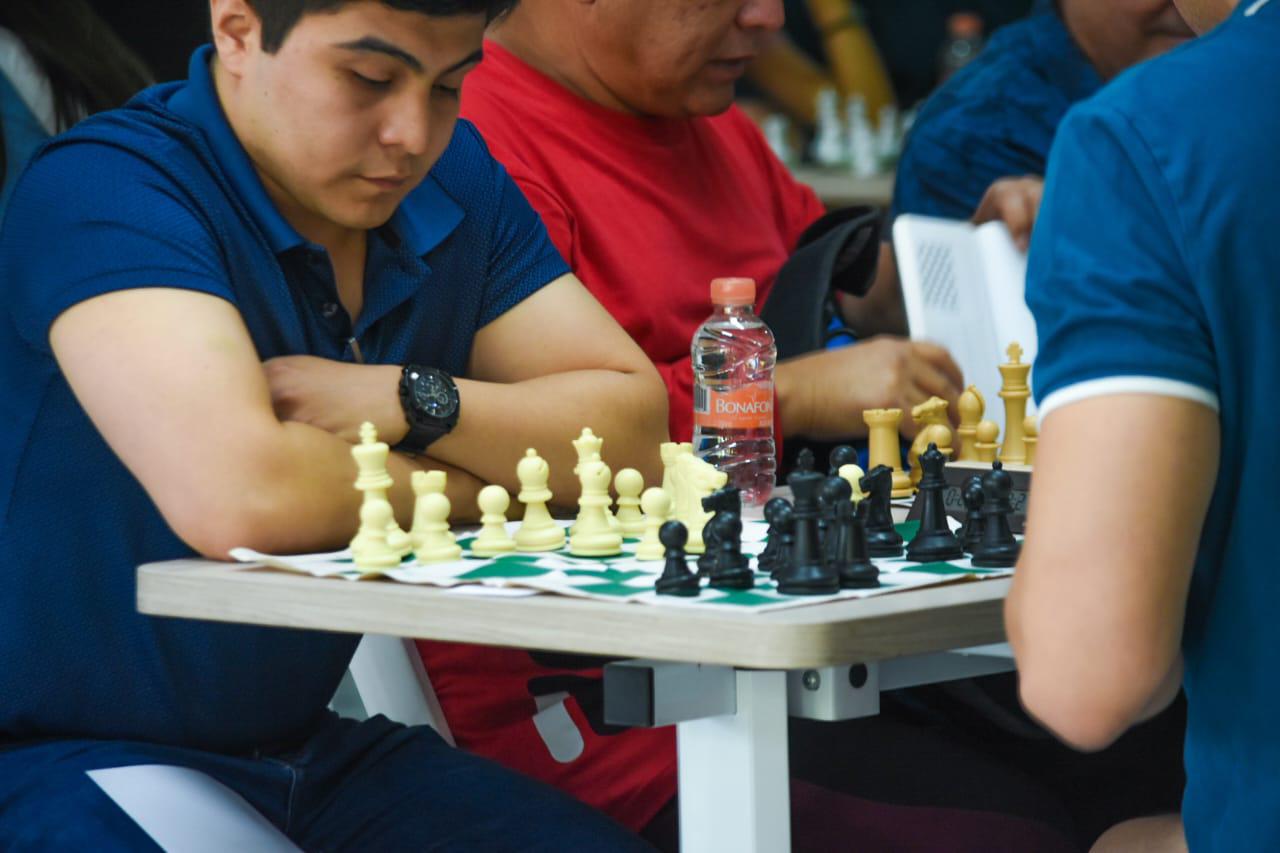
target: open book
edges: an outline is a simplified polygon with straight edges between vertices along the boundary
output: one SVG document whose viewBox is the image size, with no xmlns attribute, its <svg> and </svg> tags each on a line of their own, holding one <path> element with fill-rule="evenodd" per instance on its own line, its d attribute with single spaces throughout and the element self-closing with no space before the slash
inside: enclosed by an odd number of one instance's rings
<svg viewBox="0 0 1280 853">
<path fill-rule="evenodd" d="M 1037 351 L 1035 323 L 1025 302 L 1026 255 L 1016 247 L 1004 224 L 996 222 L 975 226 L 967 222 L 903 214 L 894 222 L 893 235 L 901 284 L 912 339 L 933 341 L 946 347 L 963 371 L 966 385 L 976 385 L 986 401 L 985 418 L 997 423 L 1005 434 L 1004 408 L 998 395 L 1002 383 L 998 365 L 1007 361 L 1006 348 L 1015 340 L 1023 347 L 1023 362 L 1033 362 Z M 1035 411 L 1030 400 L 1027 411 Z"/>
</svg>

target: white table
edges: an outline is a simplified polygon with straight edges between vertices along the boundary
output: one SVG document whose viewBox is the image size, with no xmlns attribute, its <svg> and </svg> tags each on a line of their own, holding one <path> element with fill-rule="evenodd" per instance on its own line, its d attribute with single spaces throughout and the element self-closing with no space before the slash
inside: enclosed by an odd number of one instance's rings
<svg viewBox="0 0 1280 853">
<path fill-rule="evenodd" d="M 327 580 L 266 570 L 247 570 L 208 560 L 181 560 L 142 566 L 138 571 L 138 610 L 153 615 L 345 632 L 381 634 L 640 659 L 621 666 L 650 671 L 652 723 L 677 725 L 682 849 L 689 853 L 732 850 L 774 853 L 789 850 L 787 714 L 823 719 L 845 719 L 877 713 L 880 690 L 1010 670 L 1004 639 L 1001 611 L 1009 579 L 977 581 L 759 614 L 718 612 L 543 596 L 520 598 L 459 596 L 442 589 L 385 582 Z M 606 681 L 606 715 L 633 714 L 636 709 L 609 705 L 610 681 Z"/>
</svg>

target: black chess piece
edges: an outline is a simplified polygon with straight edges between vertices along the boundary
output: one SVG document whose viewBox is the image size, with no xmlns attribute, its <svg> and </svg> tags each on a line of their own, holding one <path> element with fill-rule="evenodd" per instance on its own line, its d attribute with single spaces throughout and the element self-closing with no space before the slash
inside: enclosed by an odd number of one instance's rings
<svg viewBox="0 0 1280 853">
<path fill-rule="evenodd" d="M 882 558 L 901 557 L 903 552 L 903 538 L 896 530 L 890 509 L 893 470 L 889 466 L 879 465 L 862 478 L 859 484 L 860 489 L 869 496 L 862 500 L 868 506 L 865 518 L 865 526 L 870 556 Z"/>
<path fill-rule="evenodd" d="M 749 560 L 741 551 L 742 522 L 739 514 L 730 510 L 719 512 L 715 520 L 718 557 L 710 575 L 710 586 L 717 589 L 733 589 L 738 590 L 751 589 L 754 585 L 754 573 L 749 566 Z"/>
<path fill-rule="evenodd" d="M 942 473 L 947 460 L 938 450 L 936 444 L 931 443 L 925 453 L 920 455 L 919 460 L 923 472 L 916 501 L 923 501 L 919 531 L 907 547 L 906 556 L 908 560 L 921 563 L 961 559 L 964 553 L 960 542 L 950 528 L 945 510 L 944 493 L 947 485 Z"/>
<path fill-rule="evenodd" d="M 965 552 L 972 554 L 981 543 L 984 525 L 983 516 L 983 507 L 984 497 L 982 487 L 982 476 L 975 475 L 967 481 L 962 494 L 963 501 L 966 507 L 966 522 L 959 535 L 962 541 L 962 546 Z"/>
<path fill-rule="evenodd" d="M 1016 564 L 1020 551 L 1020 546 L 1010 528 L 1009 517 L 1013 510 L 1010 500 L 1013 486 L 1012 478 L 997 460 L 990 471 L 982 477 L 983 509 L 983 533 L 981 541 L 973 553 L 972 565 L 982 568 L 1011 568 Z"/>
<path fill-rule="evenodd" d="M 704 552 L 697 561 L 698 573 L 699 577 L 708 577 L 714 569 L 718 546 L 714 522 L 721 512 L 732 511 L 741 514 L 741 496 L 740 489 L 732 485 L 728 485 L 701 499 L 703 511 L 715 513 L 703 527 Z"/>
<path fill-rule="evenodd" d="M 814 472 L 816 469 L 816 463 L 813 451 L 808 447 L 803 447 L 796 456 L 795 470 L 805 472 Z"/>
<path fill-rule="evenodd" d="M 817 524 L 819 513 L 818 493 L 825 478 L 815 471 L 794 471 L 788 478 L 795 500 L 793 508 L 794 520 L 794 540 L 786 573 L 779 572 L 777 579 L 779 593 L 786 595 L 823 595 L 836 593 L 839 588 L 839 577 L 829 569 L 822 557 Z"/>
<path fill-rule="evenodd" d="M 785 498 L 773 497 L 766 503 L 763 512 L 764 517 L 769 526 L 764 550 L 757 556 L 757 571 L 768 573 L 773 573 L 776 558 L 781 545 L 781 532 L 778 528 L 778 512 L 783 505 L 789 506 L 789 502 Z"/>
<path fill-rule="evenodd" d="M 777 581 L 791 572 L 795 541 L 795 522 L 793 505 L 785 500 L 783 504 L 775 513 L 775 524 L 778 531 L 779 545 L 775 553 L 770 570 L 770 574 L 773 580 Z"/>
<path fill-rule="evenodd" d="M 832 517 L 828 526 L 828 546 L 826 550 L 831 569 L 838 577 L 841 588 L 870 588 L 879 586 L 878 570 L 868 558 L 865 530 L 859 510 L 852 502 L 852 486 L 846 481 L 837 477 L 828 479 L 823 488 L 824 497 L 832 509 Z"/>
<path fill-rule="evenodd" d="M 684 524 L 678 521 L 666 521 L 659 530 L 659 539 L 665 549 L 665 562 L 663 574 L 656 580 L 655 589 L 657 594 L 685 597 L 691 597 L 700 595 L 700 584 L 697 576 L 688 569 L 685 547 L 688 541 L 688 531 Z"/>
<path fill-rule="evenodd" d="M 858 460 L 858 455 L 856 449 L 847 445 L 841 445 L 834 448 L 829 455 L 829 463 L 828 476 L 838 476 L 840 468 L 846 465 L 857 464 Z"/>
</svg>

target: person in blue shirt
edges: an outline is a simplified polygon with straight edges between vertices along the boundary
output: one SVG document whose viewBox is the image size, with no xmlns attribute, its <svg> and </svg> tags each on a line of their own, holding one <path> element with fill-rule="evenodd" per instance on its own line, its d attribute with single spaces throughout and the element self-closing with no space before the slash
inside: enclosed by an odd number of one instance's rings
<svg viewBox="0 0 1280 853">
<path fill-rule="evenodd" d="M 1066 117 L 1053 150 L 1042 210 L 1031 248 L 1027 295 L 1040 338 L 1034 384 L 1042 420 L 1026 542 L 1005 613 L 1021 676 L 1021 694 L 1028 708 L 1071 745 L 1094 751 L 1166 704 L 1183 684 L 1189 701 L 1185 759 L 1188 780 L 1180 819 L 1192 851 L 1280 850 L 1280 743 L 1274 728 L 1280 713 L 1280 621 L 1274 616 L 1280 581 L 1275 565 L 1280 449 L 1273 435 L 1280 375 L 1279 245 L 1274 238 L 1280 165 L 1273 153 L 1280 130 L 1280 107 L 1266 82 L 1280 77 L 1280 1 L 1177 0 L 1187 19 L 1201 33 L 1223 22 L 1198 41 L 1130 72 Z M 1146 827 L 1180 842 L 1176 819 Z"/>
<path fill-rule="evenodd" d="M 892 216 L 907 213 L 967 220 L 983 207 L 988 190 L 1001 179 L 1044 175 L 1047 157 L 1060 121 L 1071 106 L 1091 96 L 1109 79 L 1129 67 L 1184 42 L 1192 33 L 1169 0 L 1041 0 L 1027 19 L 998 30 L 979 57 L 954 76 L 926 101 L 906 141 L 898 167 Z M 1025 246 L 1039 198 L 1040 182 L 1035 179 L 1013 194 L 1002 217 Z M 980 212 L 978 221 L 994 217 Z"/>
<path fill-rule="evenodd" d="M 405 527 L 412 511 L 411 471 L 446 469 L 455 517 L 475 516 L 475 495 L 486 482 L 518 489 L 514 463 L 532 446 L 550 461 L 555 492 L 576 495 L 572 438 L 586 424 L 608 438 L 610 462 L 659 476 L 658 444 L 666 438 L 666 390 L 646 357 L 568 271 L 536 216 L 469 124 L 457 121 L 459 88 L 481 57 L 482 31 L 510 0 L 403 0 L 372 2 L 212 0 L 212 45 L 194 53 L 187 81 L 150 88 L 119 109 L 91 117 L 46 145 L 18 181 L 0 237 L 0 750 L 0 848 L 140 849 L 146 836 L 85 774 L 97 768 L 144 764 L 176 765 L 205 773 L 239 794 L 303 849 L 639 849 L 642 845 L 608 819 L 552 790 L 449 747 L 429 728 L 340 720 L 326 709 L 358 641 L 352 636 L 143 617 L 136 612 L 134 572 L 140 563 L 201 555 L 221 558 L 238 545 L 269 552 L 317 552 L 342 547 L 355 533 L 359 500 L 350 450 L 363 420 L 391 445 L 392 502 Z"/>
</svg>

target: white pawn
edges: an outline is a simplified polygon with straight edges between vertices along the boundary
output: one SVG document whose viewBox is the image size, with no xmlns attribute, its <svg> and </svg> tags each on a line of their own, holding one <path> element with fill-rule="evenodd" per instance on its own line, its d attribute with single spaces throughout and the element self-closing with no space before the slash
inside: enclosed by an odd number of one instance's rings
<svg viewBox="0 0 1280 853">
<path fill-rule="evenodd" d="M 643 475 L 636 469 L 626 468 L 619 471 L 614 480 L 614 487 L 618 494 L 616 519 L 623 535 L 632 537 L 640 535 L 644 529 L 644 519 L 640 509 L 641 501 L 641 493 L 644 489 Z"/>
<path fill-rule="evenodd" d="M 839 113 L 838 92 L 832 88 L 824 88 L 817 94 L 815 135 L 811 152 L 815 161 L 822 167 L 834 167 L 846 162 L 846 149 L 842 124 Z"/>
<path fill-rule="evenodd" d="M 550 551 L 563 547 L 565 540 L 564 530 L 551 516 L 547 506 L 553 494 L 547 487 L 549 476 L 549 464 L 538 455 L 536 449 L 530 448 L 518 464 L 516 474 L 522 486 L 517 498 L 525 507 L 523 520 L 514 537 L 517 550 L 527 552 Z"/>
<path fill-rule="evenodd" d="M 610 479 L 610 469 L 600 459 L 593 459 L 582 464 L 578 468 L 582 491 L 579 501 L 580 511 L 574 526 L 570 531 L 569 548 L 571 554 L 581 556 L 612 556 L 622 552 L 622 535 L 610 527 L 608 509 L 611 502 L 608 491 Z"/>
<path fill-rule="evenodd" d="M 471 544 L 471 553 L 483 557 L 492 557 L 515 550 L 516 542 L 506 531 L 506 519 L 505 514 L 510 504 L 510 496 L 501 485 L 488 485 L 481 490 L 476 501 L 482 513 L 481 520 L 482 528 Z"/>
<path fill-rule="evenodd" d="M 462 548 L 449 530 L 449 512 L 453 506 L 443 492 L 426 492 L 421 494 L 413 506 L 413 528 L 420 534 L 413 544 L 413 554 L 419 562 L 447 562 L 462 559 Z"/>
<path fill-rule="evenodd" d="M 655 561 L 665 559 L 665 547 L 659 539 L 659 532 L 662 525 L 669 517 L 672 502 L 670 497 L 665 490 L 655 487 L 644 491 L 641 500 L 641 507 L 644 513 L 644 533 L 635 553 L 636 560 Z"/>
<path fill-rule="evenodd" d="M 394 517 L 391 505 L 387 500 L 375 497 L 367 497 L 359 512 L 361 526 L 351 545 L 354 564 L 363 574 L 379 574 L 400 564 L 401 554 L 388 543 L 388 524 Z"/>
<path fill-rule="evenodd" d="M 851 501 L 856 505 L 862 500 L 867 497 L 867 493 L 863 492 L 861 488 L 860 482 L 864 475 L 864 471 L 857 464 L 847 464 L 838 469 L 838 476 L 850 483 L 852 490 Z"/>
<path fill-rule="evenodd" d="M 868 116 L 866 100 L 862 95 L 855 95 L 849 98 L 846 111 L 847 121 L 847 138 L 849 149 L 849 160 L 854 176 L 860 178 L 869 178 L 879 173 L 879 161 L 876 138 Z"/>
</svg>

